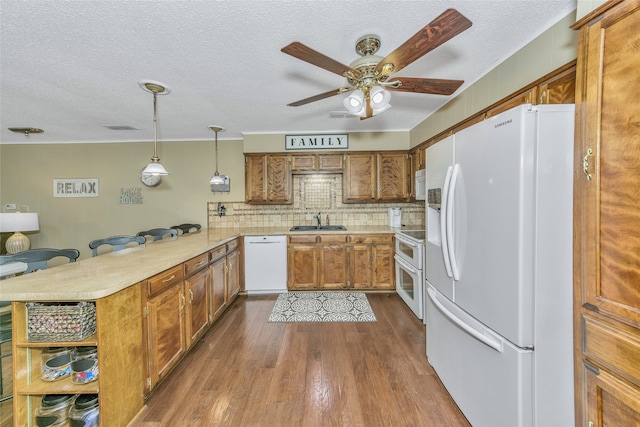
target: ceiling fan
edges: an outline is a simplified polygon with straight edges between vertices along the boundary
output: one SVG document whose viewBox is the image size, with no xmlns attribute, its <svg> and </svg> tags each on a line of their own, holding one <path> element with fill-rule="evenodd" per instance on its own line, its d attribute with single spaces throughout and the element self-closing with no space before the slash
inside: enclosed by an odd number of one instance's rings
<svg viewBox="0 0 640 427">
<path fill-rule="evenodd" d="M 356 50 L 362 57 L 347 66 L 312 49 L 299 42 L 293 42 L 280 50 L 285 53 L 346 78 L 349 85 L 294 102 L 287 105 L 296 107 L 343 93 L 354 92 L 343 101 L 346 109 L 360 116 L 361 120 L 369 118 L 390 107 L 389 102 L 390 95 L 388 91 L 395 91 L 445 95 L 450 95 L 462 85 L 463 80 L 429 79 L 425 78 L 397 77 L 389 80 L 391 74 L 396 73 L 424 55 L 470 27 L 473 23 L 454 9 L 448 9 L 385 57 L 375 55 L 380 45 L 380 37 L 371 34 L 361 37 L 356 43 Z"/>
</svg>

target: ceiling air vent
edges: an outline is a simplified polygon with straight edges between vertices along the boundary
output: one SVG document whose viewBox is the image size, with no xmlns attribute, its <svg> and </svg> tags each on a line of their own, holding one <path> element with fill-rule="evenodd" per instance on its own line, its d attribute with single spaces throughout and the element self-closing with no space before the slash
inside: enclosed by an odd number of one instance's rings
<svg viewBox="0 0 640 427">
<path fill-rule="evenodd" d="M 137 130 L 139 129 L 129 125 L 103 125 L 103 127 L 113 130 L 119 131 L 124 130 Z"/>
</svg>

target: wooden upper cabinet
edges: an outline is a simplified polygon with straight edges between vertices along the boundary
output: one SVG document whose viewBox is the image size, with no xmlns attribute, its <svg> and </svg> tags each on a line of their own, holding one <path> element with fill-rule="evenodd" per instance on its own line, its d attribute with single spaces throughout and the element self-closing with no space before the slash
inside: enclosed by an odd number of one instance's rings
<svg viewBox="0 0 640 427">
<path fill-rule="evenodd" d="M 289 168 L 290 162 L 288 155 L 269 154 L 267 161 L 267 201 L 270 203 L 287 204 L 292 203 L 292 180 Z"/>
<path fill-rule="evenodd" d="M 344 168 L 344 164 L 343 160 L 344 158 L 343 154 L 317 154 L 318 164 L 318 168 L 320 171 L 337 172 L 341 172 Z"/>
<path fill-rule="evenodd" d="M 576 77 L 576 125 L 574 203 L 574 306 L 576 397 L 576 425 L 640 425 L 640 371 L 638 363 L 640 357 L 640 235 L 638 231 L 640 190 L 640 103 L 637 98 L 640 91 L 640 0 L 608 1 L 573 26 L 580 31 Z"/>
<path fill-rule="evenodd" d="M 376 157 L 375 153 L 350 153 L 346 155 L 345 164 L 345 170 L 343 178 L 343 198 L 345 202 L 373 202 L 376 198 L 377 177 L 376 162 Z"/>
<path fill-rule="evenodd" d="M 409 182 L 410 172 L 409 157 L 407 153 L 403 152 L 381 152 L 377 154 L 376 164 L 377 166 L 377 200 L 385 202 L 390 201 L 405 201 L 409 198 L 410 186 Z"/>
<path fill-rule="evenodd" d="M 541 82 L 538 86 L 538 104 L 571 104 L 575 103 L 575 93 L 576 67 L 575 64 L 568 67 L 563 71 Z"/>
<path fill-rule="evenodd" d="M 537 88 L 536 86 L 530 87 L 518 94 L 510 97 L 502 102 L 492 106 L 484 115 L 485 119 L 499 114 L 503 112 L 516 107 L 520 105 L 528 103 L 532 104 L 536 104 L 537 96 Z"/>
<path fill-rule="evenodd" d="M 291 159 L 291 170 L 296 172 L 305 171 L 313 171 L 317 170 L 317 156 L 314 154 L 307 154 L 303 155 L 293 155 Z"/>
<path fill-rule="evenodd" d="M 316 173 L 335 173 L 343 171 L 343 154 L 335 154 L 314 153 L 310 154 L 295 154 L 291 155 L 291 171 L 297 173 L 303 173 L 307 172 Z"/>
<path fill-rule="evenodd" d="M 245 155 L 245 199 L 247 203 L 265 203 L 267 200 L 266 187 L 267 181 L 266 177 L 267 167 L 267 155 Z"/>
<path fill-rule="evenodd" d="M 292 204 L 292 181 L 290 171 L 290 158 L 288 154 L 247 154 L 245 157 L 245 202 L 252 204 Z"/>
</svg>

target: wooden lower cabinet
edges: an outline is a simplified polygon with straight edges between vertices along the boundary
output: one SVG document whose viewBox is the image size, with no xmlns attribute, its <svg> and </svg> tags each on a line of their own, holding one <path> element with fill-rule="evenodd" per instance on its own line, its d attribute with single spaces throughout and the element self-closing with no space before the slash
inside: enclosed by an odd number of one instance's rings
<svg viewBox="0 0 640 427">
<path fill-rule="evenodd" d="M 292 290 L 298 290 L 315 289 L 319 287 L 319 259 L 317 247 L 315 241 L 316 235 L 308 236 L 290 236 L 288 248 L 288 288 Z"/>
<path fill-rule="evenodd" d="M 383 290 L 394 289 L 395 285 L 394 242 L 394 236 L 391 234 L 381 234 L 379 235 L 365 235 L 351 236 L 351 240 L 354 244 L 351 248 L 350 263 L 351 284 L 354 289 Z"/>
<path fill-rule="evenodd" d="M 22 302 L 12 303 L 13 317 L 14 386 L 13 409 L 14 426 L 18 427 L 36 425 L 34 418 L 36 410 L 45 394 L 98 394 L 100 402 L 100 425 L 119 427 L 126 427 L 144 405 L 143 395 L 144 377 L 142 319 L 140 307 L 142 302 L 142 286 L 138 283 L 116 293 L 95 301 L 96 307 L 97 330 L 95 334 L 80 342 L 29 342 L 27 338 L 27 321 L 26 304 Z M 97 381 L 84 384 L 73 384 L 69 378 L 51 382 L 45 382 L 40 379 L 40 356 L 44 348 L 61 346 L 76 347 L 97 346 L 99 373 Z"/>
<path fill-rule="evenodd" d="M 240 253 L 238 239 L 210 251 L 211 261 L 209 269 L 210 274 L 209 289 L 209 313 L 210 321 L 217 319 L 238 295 L 241 289 L 240 282 Z"/>
<path fill-rule="evenodd" d="M 227 306 L 226 283 L 226 257 L 223 255 L 222 257 L 217 259 L 210 264 L 210 281 L 211 285 L 210 292 L 210 316 L 212 321 L 219 317 Z"/>
<path fill-rule="evenodd" d="M 147 392 L 151 391 L 171 370 L 180 359 L 186 351 L 187 347 L 185 324 L 185 309 L 186 303 L 183 283 L 181 281 L 147 300 L 145 310 L 145 327 L 148 339 L 147 346 L 148 369 L 147 386 Z"/>
<path fill-rule="evenodd" d="M 199 339 L 204 333 L 209 325 L 210 320 L 209 311 L 209 294 L 208 290 L 210 273 L 209 268 L 207 268 L 208 260 L 207 254 L 204 255 L 207 260 L 202 268 L 184 280 L 184 287 L 186 302 L 186 315 L 187 339 L 187 346 L 189 347 Z"/>
<path fill-rule="evenodd" d="M 394 268 L 393 256 L 394 250 L 392 234 L 370 235 L 361 235 L 327 234 L 325 235 L 295 235 L 289 236 L 288 254 L 288 289 L 293 290 L 332 289 L 354 289 L 367 290 L 380 289 L 394 289 Z"/>
<path fill-rule="evenodd" d="M 347 246 L 333 243 L 319 246 L 318 250 L 320 254 L 319 271 L 320 271 L 318 287 L 324 289 L 343 289 L 349 287 L 348 256 L 348 250 Z"/>
</svg>

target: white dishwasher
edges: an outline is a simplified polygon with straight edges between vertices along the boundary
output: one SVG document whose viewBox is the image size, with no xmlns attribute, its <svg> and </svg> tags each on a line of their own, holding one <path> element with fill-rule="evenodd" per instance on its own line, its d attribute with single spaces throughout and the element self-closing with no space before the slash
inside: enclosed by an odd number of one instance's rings
<svg viewBox="0 0 640 427">
<path fill-rule="evenodd" d="M 245 236 L 244 240 L 245 268 L 245 291 L 249 294 L 255 294 L 280 293 L 287 292 L 287 243 L 286 236 L 282 235 L 261 235 L 257 236 Z"/>
</svg>

